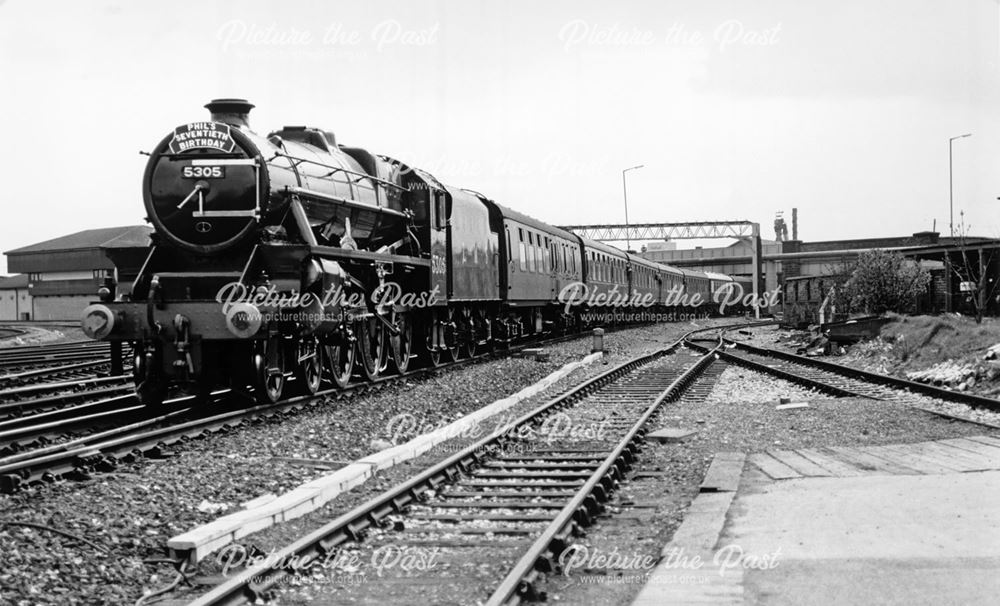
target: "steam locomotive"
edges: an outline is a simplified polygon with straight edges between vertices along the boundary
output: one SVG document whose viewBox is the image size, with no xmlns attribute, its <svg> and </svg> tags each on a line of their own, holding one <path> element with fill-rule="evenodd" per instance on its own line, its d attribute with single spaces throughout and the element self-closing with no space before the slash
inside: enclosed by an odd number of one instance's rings
<svg viewBox="0 0 1000 606">
<path fill-rule="evenodd" d="M 216 99 L 206 105 L 211 119 L 178 126 L 151 151 L 142 183 L 147 220 L 154 226 L 152 244 L 127 293 L 109 283 L 83 312 L 83 331 L 93 339 L 131 342 L 137 395 L 147 404 L 161 403 L 175 387 L 196 394 L 226 386 L 265 402 L 276 402 L 291 390 L 312 395 L 325 383 L 345 387 L 354 376 L 371 381 L 384 373 L 404 373 L 414 361 L 434 366 L 539 334 L 575 330 L 596 321 L 585 313 L 612 301 L 616 311 L 665 311 L 694 296 L 706 303 L 736 278 L 682 270 L 657 264 L 544 223 L 503 206 L 477 192 L 444 185 L 428 172 L 360 148 L 339 145 L 332 131 L 291 125 L 262 137 L 251 129 L 248 117 L 253 105 L 242 99 Z"/>
</svg>

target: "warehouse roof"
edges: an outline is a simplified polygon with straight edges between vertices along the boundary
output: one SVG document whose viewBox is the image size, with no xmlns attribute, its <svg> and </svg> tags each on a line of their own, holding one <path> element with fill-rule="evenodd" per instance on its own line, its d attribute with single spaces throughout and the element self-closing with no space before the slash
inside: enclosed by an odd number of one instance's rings
<svg viewBox="0 0 1000 606">
<path fill-rule="evenodd" d="M 17 275 L 0 277 L 0 290 L 22 289 L 27 288 L 29 275 L 25 274 L 19 274 Z"/>
<path fill-rule="evenodd" d="M 149 235 L 152 231 L 151 227 L 143 225 L 92 229 L 82 231 L 5 252 L 6 255 L 46 252 L 79 250 L 101 248 L 121 248 L 144 247 L 149 245 Z"/>
</svg>

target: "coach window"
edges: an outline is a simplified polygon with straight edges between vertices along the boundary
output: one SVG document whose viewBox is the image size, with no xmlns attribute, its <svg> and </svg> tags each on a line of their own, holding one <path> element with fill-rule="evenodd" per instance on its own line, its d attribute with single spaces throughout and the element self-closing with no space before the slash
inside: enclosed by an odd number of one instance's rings
<svg viewBox="0 0 1000 606">
<path fill-rule="evenodd" d="M 534 264 L 534 241 L 533 234 L 530 230 L 527 233 L 527 243 L 526 247 L 527 251 L 527 271 L 531 272 L 535 271 Z"/>
<path fill-rule="evenodd" d="M 524 233 L 522 228 L 518 228 L 519 244 L 519 255 L 520 253 L 519 262 L 521 271 L 527 271 L 526 260 L 526 249 L 524 239 Z"/>
<path fill-rule="evenodd" d="M 532 257 L 532 265 L 533 271 L 538 272 L 542 271 L 541 262 L 541 249 L 540 251 L 541 238 L 535 232 L 532 246 L 533 250 Z M 529 233 L 529 241 L 531 241 L 531 236 Z"/>
<path fill-rule="evenodd" d="M 544 259 L 543 240 L 542 236 L 536 233 L 535 236 L 535 260 L 536 272 L 540 273 L 544 273 Z"/>
<path fill-rule="evenodd" d="M 512 262 L 513 258 L 513 252 L 511 246 L 510 229 L 509 228 L 505 230 L 506 238 L 506 253 L 508 261 Z"/>
<path fill-rule="evenodd" d="M 536 232 L 534 235 L 534 240 L 532 246 L 533 250 L 532 259 L 532 263 L 533 271 L 537 272 L 541 272 L 542 268 L 541 265 L 542 258 L 540 246 L 541 244 L 541 238 Z M 531 235 L 529 235 L 529 242 L 531 239 Z"/>
</svg>

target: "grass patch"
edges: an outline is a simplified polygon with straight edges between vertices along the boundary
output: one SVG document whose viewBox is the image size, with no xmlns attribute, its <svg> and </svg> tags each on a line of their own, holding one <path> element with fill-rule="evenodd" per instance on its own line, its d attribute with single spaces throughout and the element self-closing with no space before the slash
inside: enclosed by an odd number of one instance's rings
<svg viewBox="0 0 1000 606">
<path fill-rule="evenodd" d="M 893 321 L 882 327 L 881 340 L 891 345 L 887 353 L 899 363 L 899 370 L 911 370 L 922 369 L 944 361 L 957 360 L 980 361 L 989 347 L 1000 342 L 1000 322 L 992 318 L 985 318 L 982 324 L 976 324 L 973 319 L 950 314 L 938 316 L 894 316 Z"/>
</svg>

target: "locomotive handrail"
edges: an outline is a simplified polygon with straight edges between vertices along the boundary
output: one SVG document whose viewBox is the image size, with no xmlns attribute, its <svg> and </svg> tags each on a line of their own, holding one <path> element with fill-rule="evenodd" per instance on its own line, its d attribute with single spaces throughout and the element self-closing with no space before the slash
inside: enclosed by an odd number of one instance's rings
<svg viewBox="0 0 1000 606">
<path fill-rule="evenodd" d="M 271 165 L 271 160 L 281 157 L 301 163 L 307 163 L 331 169 L 331 173 L 327 176 L 337 172 L 341 172 L 361 178 L 365 178 L 383 185 L 400 191 L 405 193 L 409 190 L 399 185 L 365 173 L 361 173 L 340 167 L 338 167 L 307 159 L 294 156 L 280 152 L 275 152 L 271 159 L 266 162 Z M 372 187 L 373 191 L 376 188 Z"/>
<path fill-rule="evenodd" d="M 292 195 L 297 195 L 340 204 L 351 207 L 367 211 L 373 211 L 379 213 L 384 213 L 402 219 L 407 219 L 410 217 L 406 213 L 383 206 L 372 207 L 362 203 L 337 196 L 299 187 L 287 187 L 285 191 Z"/>
</svg>

